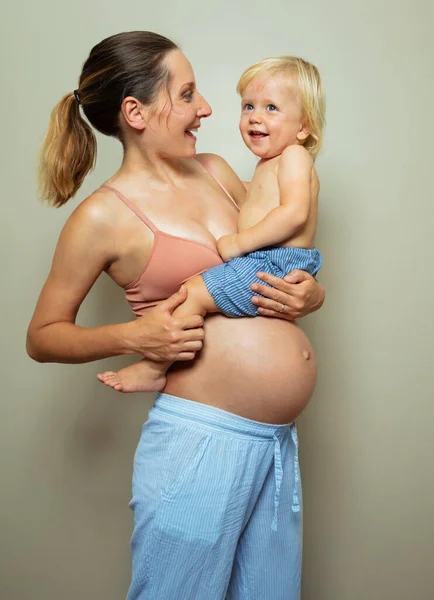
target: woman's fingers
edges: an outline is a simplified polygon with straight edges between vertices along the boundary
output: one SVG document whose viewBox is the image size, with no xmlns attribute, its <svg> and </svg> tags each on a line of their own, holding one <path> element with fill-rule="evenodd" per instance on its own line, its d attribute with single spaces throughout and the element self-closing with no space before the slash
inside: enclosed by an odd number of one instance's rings
<svg viewBox="0 0 434 600">
<path fill-rule="evenodd" d="M 258 311 L 262 316 L 279 318 L 285 320 L 289 321 L 293 321 L 295 319 L 291 315 L 286 313 L 287 312 L 282 312 L 264 308 L 258 308 Z"/>
<path fill-rule="evenodd" d="M 173 338 L 172 345 L 172 351 L 170 360 L 192 360 L 197 352 L 201 350 L 203 346 L 204 332 L 203 328 L 197 328 L 195 329 L 189 329 L 185 331 L 179 332 L 179 336 L 175 334 L 177 338 Z"/>
<path fill-rule="evenodd" d="M 196 352 L 202 349 L 203 345 L 203 341 L 199 340 L 195 340 L 195 341 L 186 342 L 183 346 L 183 352 Z"/>
<path fill-rule="evenodd" d="M 288 320 L 293 320 L 299 317 L 303 308 L 303 301 L 299 297 L 294 284 L 290 284 L 277 277 L 267 274 L 261 274 L 263 280 L 270 284 L 270 286 L 254 283 L 251 287 L 254 292 L 261 295 L 252 297 L 252 301 L 258 308 L 258 312 L 263 315 L 284 318 Z M 271 313 L 264 311 L 271 311 Z"/>
<path fill-rule="evenodd" d="M 196 335 L 196 339 L 189 341 L 184 342 L 182 345 L 182 351 L 179 352 L 176 357 L 176 360 L 191 360 L 195 358 L 197 352 L 201 350 L 203 346 L 203 342 L 201 339 L 197 339 L 198 335 Z"/>
<path fill-rule="evenodd" d="M 177 356 L 177 360 L 180 361 L 189 361 L 194 359 L 196 355 L 196 353 L 194 352 L 182 352 Z"/>
<path fill-rule="evenodd" d="M 280 292 L 279 299 L 277 300 L 261 297 L 253 297 L 252 301 L 258 308 L 259 315 L 267 316 L 271 316 L 285 318 L 288 320 L 295 320 L 299 315 L 298 303 L 288 296 Z"/>
<path fill-rule="evenodd" d="M 302 283 L 305 281 L 313 280 L 312 276 L 307 272 L 299 270 L 294 270 L 282 279 L 267 273 L 261 272 L 257 273 L 257 277 L 271 286 L 290 295 L 297 295 L 299 292 L 298 284 Z"/>
<path fill-rule="evenodd" d="M 252 290 L 262 296 L 254 296 L 251 301 L 259 307 L 260 307 L 278 312 L 290 312 L 295 314 L 303 308 L 303 302 L 296 296 L 286 292 L 260 284 L 252 284 Z M 284 283 L 284 285 L 289 285 Z"/>
<path fill-rule="evenodd" d="M 186 330 L 190 330 L 199 328 L 203 328 L 204 320 L 200 315 L 189 315 L 191 316 L 184 317 L 179 319 L 179 323 L 180 329 Z"/>
<path fill-rule="evenodd" d="M 305 281 L 313 280 L 313 279 L 312 275 L 311 275 L 305 271 L 301 270 L 294 270 L 287 274 L 284 278 L 285 281 L 292 284 L 296 284 L 301 283 Z"/>
<path fill-rule="evenodd" d="M 203 340 L 205 336 L 204 329 L 202 328 L 198 328 L 194 329 L 190 329 L 183 332 L 183 343 L 187 343 L 191 341 Z"/>
<path fill-rule="evenodd" d="M 265 297 L 278 303 L 283 302 L 285 305 L 285 301 L 290 295 L 289 293 L 284 291 L 285 290 L 280 291 L 279 289 L 260 284 L 252 284 L 251 288 L 255 293 L 260 294 Z"/>
</svg>

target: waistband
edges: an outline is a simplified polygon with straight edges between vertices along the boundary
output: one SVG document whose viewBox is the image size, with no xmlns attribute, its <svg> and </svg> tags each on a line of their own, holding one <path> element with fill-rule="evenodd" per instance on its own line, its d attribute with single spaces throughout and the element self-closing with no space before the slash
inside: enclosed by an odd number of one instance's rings
<svg viewBox="0 0 434 600">
<path fill-rule="evenodd" d="M 272 440 L 280 433 L 284 433 L 290 429 L 292 423 L 286 424 L 270 424 L 248 419 L 219 408 L 164 393 L 159 393 L 150 412 L 157 416 L 158 413 L 167 414 L 182 419 L 201 424 L 220 431 L 225 430 L 229 432 L 259 438 Z"/>
<path fill-rule="evenodd" d="M 304 248 L 291 246 L 287 247 L 281 246 L 277 247 L 273 246 L 269 246 L 250 252 L 246 256 L 259 259 L 268 258 L 272 260 L 281 258 L 282 257 L 286 259 L 289 257 L 295 259 L 299 257 L 309 257 L 315 259 L 321 256 L 320 252 L 316 247 L 308 248 Z"/>
</svg>

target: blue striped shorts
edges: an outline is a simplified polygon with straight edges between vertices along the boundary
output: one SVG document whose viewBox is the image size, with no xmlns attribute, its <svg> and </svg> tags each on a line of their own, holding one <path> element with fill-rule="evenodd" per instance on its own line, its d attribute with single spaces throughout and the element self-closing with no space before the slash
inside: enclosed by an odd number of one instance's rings
<svg viewBox="0 0 434 600">
<path fill-rule="evenodd" d="M 273 247 L 255 251 L 212 268 L 202 274 L 204 282 L 218 309 L 228 317 L 258 316 L 257 308 L 251 301 L 252 297 L 257 294 L 250 289 L 251 283 L 265 284 L 255 276 L 259 272 L 265 272 L 282 278 L 295 269 L 303 270 L 315 276 L 322 264 L 322 255 L 316 248 L 309 249 L 290 247 Z"/>
<path fill-rule="evenodd" d="M 134 462 L 132 505 L 135 523 L 132 539 L 133 574 L 127 600 L 224 600 L 227 594 L 231 600 L 300 600 L 300 590 L 302 536 L 301 489 L 298 461 L 298 444 L 295 424 L 277 425 L 256 422 L 217 408 L 161 393 L 150 411 L 148 420 L 143 427 Z"/>
</svg>

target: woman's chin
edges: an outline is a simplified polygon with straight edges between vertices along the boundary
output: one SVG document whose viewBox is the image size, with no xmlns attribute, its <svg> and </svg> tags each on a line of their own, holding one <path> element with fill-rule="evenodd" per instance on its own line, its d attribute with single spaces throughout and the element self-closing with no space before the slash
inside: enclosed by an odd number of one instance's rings
<svg viewBox="0 0 434 600">
<path fill-rule="evenodd" d="M 164 154 L 165 158 L 168 158 L 173 160 L 180 159 L 185 159 L 194 158 L 197 152 L 196 151 L 196 147 L 194 146 L 192 147 L 183 147 L 178 149 L 174 152 L 168 152 Z"/>
<path fill-rule="evenodd" d="M 196 150 L 196 146 L 194 145 L 195 146 L 186 149 L 184 154 L 182 158 L 192 158 L 196 155 L 197 151 Z"/>
</svg>

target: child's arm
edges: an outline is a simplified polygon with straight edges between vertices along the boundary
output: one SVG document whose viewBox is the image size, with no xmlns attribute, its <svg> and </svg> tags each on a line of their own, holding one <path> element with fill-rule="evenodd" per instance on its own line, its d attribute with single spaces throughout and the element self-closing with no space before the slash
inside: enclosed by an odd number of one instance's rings
<svg viewBox="0 0 434 600">
<path fill-rule="evenodd" d="M 301 146 L 294 145 L 285 149 L 280 158 L 278 168 L 278 180 L 280 199 L 280 204 L 270 212 L 267 216 L 254 226 L 239 233 L 221 237 L 218 241 L 218 250 L 224 260 L 229 260 L 260 248 L 278 244 L 295 235 L 306 223 L 309 215 L 311 195 L 311 177 L 313 162 L 308 152 Z"/>
</svg>

